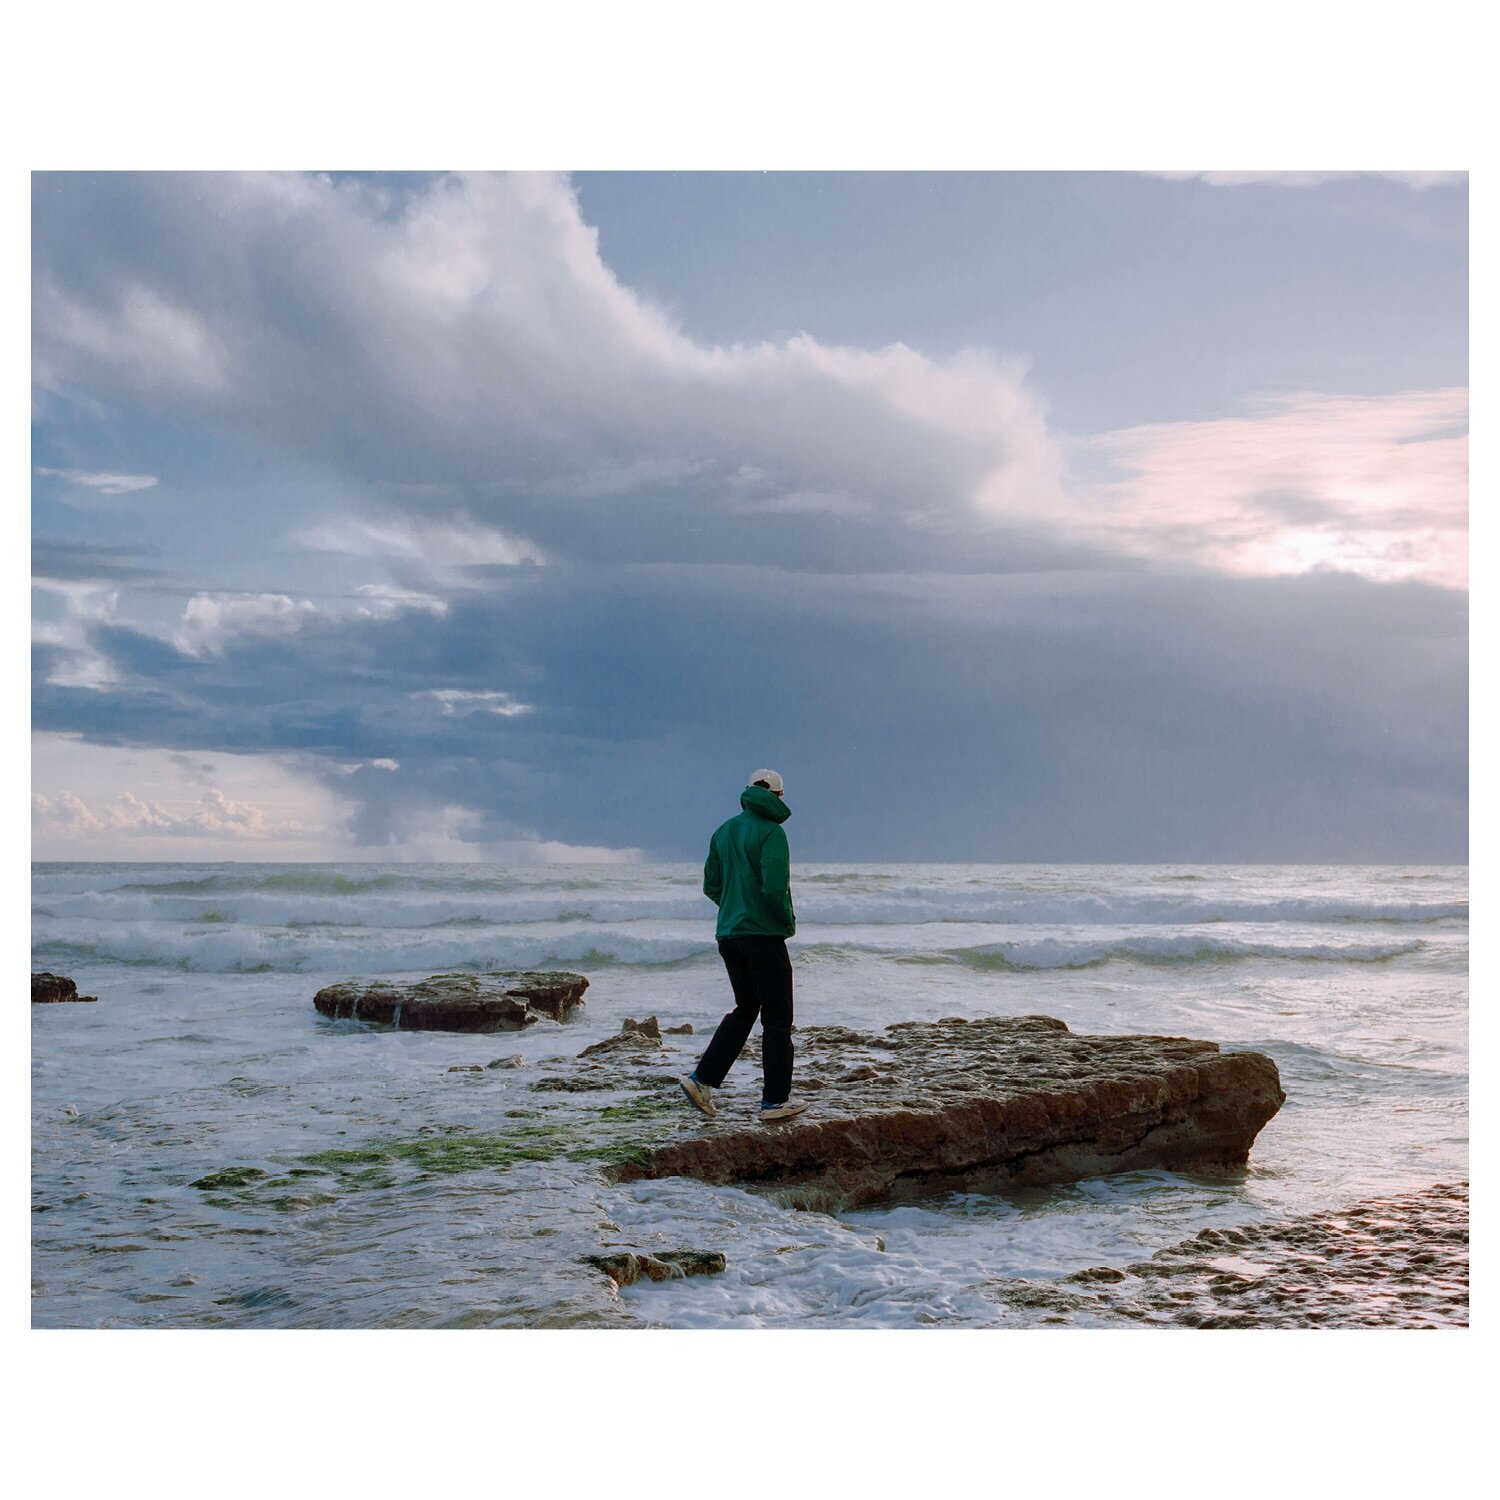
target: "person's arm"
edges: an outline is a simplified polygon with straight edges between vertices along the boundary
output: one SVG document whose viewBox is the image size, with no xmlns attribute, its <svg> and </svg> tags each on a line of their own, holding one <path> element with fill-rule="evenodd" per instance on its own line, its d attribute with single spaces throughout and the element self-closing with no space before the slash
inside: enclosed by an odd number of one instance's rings
<svg viewBox="0 0 1500 1500">
<path fill-rule="evenodd" d="M 790 860 L 788 840 L 783 829 L 777 824 L 768 832 L 761 850 L 761 881 L 763 894 L 774 904 L 781 908 L 785 922 L 793 926 L 795 922 L 790 892 Z"/>
<path fill-rule="evenodd" d="M 703 892 L 717 907 L 720 903 L 723 889 L 722 873 L 718 851 L 715 843 L 711 841 L 708 855 L 704 869 Z"/>
</svg>

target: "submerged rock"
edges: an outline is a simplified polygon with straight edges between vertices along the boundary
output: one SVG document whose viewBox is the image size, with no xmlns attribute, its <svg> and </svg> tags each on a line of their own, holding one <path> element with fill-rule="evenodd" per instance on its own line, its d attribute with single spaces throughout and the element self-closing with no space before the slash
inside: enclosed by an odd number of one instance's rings
<svg viewBox="0 0 1500 1500">
<path fill-rule="evenodd" d="M 717 1274 L 724 1271 L 727 1264 L 726 1257 L 720 1252 L 688 1251 L 661 1252 L 654 1254 L 639 1252 L 619 1252 L 608 1255 L 591 1255 L 582 1258 L 584 1262 L 604 1272 L 618 1286 L 629 1285 L 643 1278 L 659 1281 L 695 1275 Z"/>
<path fill-rule="evenodd" d="M 33 1004 L 74 1002 L 97 1003 L 97 996 L 78 994 L 76 983 L 73 979 L 48 972 L 33 972 L 31 976 L 31 1000 Z"/>
<path fill-rule="evenodd" d="M 620 1033 L 583 1049 L 577 1056 L 584 1058 L 622 1051 L 637 1053 L 662 1048 L 662 1037 L 657 1017 L 651 1016 L 640 1022 L 629 1018 L 625 1020 Z"/>
<path fill-rule="evenodd" d="M 343 981 L 319 991 L 313 999 L 318 1012 L 336 1019 L 353 1019 L 402 1029 L 477 1032 L 523 1029 L 544 1016 L 561 1021 L 582 1003 L 588 980 L 581 975 L 565 972 L 498 971 L 480 974 L 457 973 L 436 975 L 414 983 Z"/>
<path fill-rule="evenodd" d="M 1260 1052 L 1222 1053 L 1216 1043 L 1175 1037 L 1074 1035 L 1060 1019 L 1033 1017 L 898 1023 L 877 1036 L 839 1027 L 798 1029 L 798 1089 L 826 1081 L 813 1112 L 775 1128 L 718 1117 L 607 1171 L 615 1182 L 684 1174 L 707 1182 L 770 1186 L 788 1204 L 820 1209 L 962 1191 L 991 1192 L 1028 1184 L 1067 1182 L 1129 1169 L 1226 1167 L 1243 1163 L 1258 1132 L 1285 1102 L 1276 1064 Z"/>
<path fill-rule="evenodd" d="M 268 1174 L 262 1169 L 250 1166 L 230 1167 L 204 1176 L 188 1184 L 192 1188 L 205 1191 L 211 1191 L 245 1187 L 259 1180 L 266 1178 Z"/>
</svg>

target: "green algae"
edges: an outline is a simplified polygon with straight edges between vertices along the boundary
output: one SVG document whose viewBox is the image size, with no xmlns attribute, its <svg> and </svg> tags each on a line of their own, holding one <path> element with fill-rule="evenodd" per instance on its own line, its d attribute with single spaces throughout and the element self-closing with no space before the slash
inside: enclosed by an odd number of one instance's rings
<svg viewBox="0 0 1500 1500">
<path fill-rule="evenodd" d="M 557 1143 L 568 1133 L 563 1127 L 543 1124 L 525 1124 L 505 1133 L 481 1133 L 456 1130 L 404 1140 L 373 1143 L 363 1148 L 329 1150 L 304 1157 L 307 1164 L 341 1173 L 352 1167 L 390 1167 L 400 1163 L 408 1164 L 422 1174 L 447 1174 L 494 1168 L 507 1168 L 521 1161 L 547 1160 L 557 1155 Z"/>
<path fill-rule="evenodd" d="M 232 1166 L 199 1179 L 191 1185 L 216 1195 L 205 1200 L 216 1207 L 231 1209 L 261 1208 L 284 1214 L 329 1205 L 348 1195 L 399 1187 L 402 1183 L 467 1173 L 502 1173 L 526 1163 L 556 1161 L 613 1166 L 640 1162 L 648 1149 L 674 1130 L 680 1113 L 673 1100 L 656 1093 L 608 1106 L 580 1119 L 550 1120 L 532 1111 L 510 1111 L 505 1131 L 481 1131 L 462 1126 L 427 1126 L 411 1138 L 374 1139 L 358 1145 L 332 1148 L 292 1158 L 277 1158 L 283 1164 L 276 1176 L 258 1167 Z"/>
<path fill-rule="evenodd" d="M 241 1188 L 268 1176 L 264 1170 L 254 1167 L 242 1166 L 223 1169 L 218 1172 L 205 1175 L 189 1184 L 193 1188 L 205 1191 L 216 1191 L 228 1188 Z"/>
<path fill-rule="evenodd" d="M 677 1100 L 659 1095 L 646 1095 L 620 1105 L 607 1107 L 600 1112 L 600 1119 L 606 1121 L 644 1121 L 657 1120 L 679 1113 Z"/>
</svg>

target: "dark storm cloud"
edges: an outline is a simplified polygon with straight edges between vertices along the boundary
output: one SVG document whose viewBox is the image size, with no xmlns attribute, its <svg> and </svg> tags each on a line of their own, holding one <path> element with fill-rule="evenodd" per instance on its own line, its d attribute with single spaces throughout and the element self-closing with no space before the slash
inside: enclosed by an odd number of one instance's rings
<svg viewBox="0 0 1500 1500">
<path fill-rule="evenodd" d="M 133 587 L 147 587 L 165 582 L 162 570 L 133 549 L 103 544 L 55 540 L 42 537 L 32 539 L 32 573 L 34 577 L 62 582 L 90 582 L 127 584 Z"/>
<path fill-rule="evenodd" d="M 125 629 L 97 628 L 91 641 L 132 685 L 100 692 L 39 687 L 36 723 L 110 742 L 289 753 L 362 802 L 360 836 L 376 845 L 406 825 L 413 810 L 454 804 L 476 810 L 479 841 L 542 827 L 550 838 L 689 858 L 752 764 L 773 763 L 787 775 L 801 853 L 825 859 L 1464 859 L 1466 852 L 1466 601 L 1453 591 L 1327 577 L 1275 580 L 1098 576 L 817 578 L 750 568 L 541 570 L 504 595 L 458 602 L 446 617 L 416 616 L 360 627 L 336 623 L 283 640 L 244 643 L 209 661 L 190 660 Z M 399 762 L 400 771 L 350 778 L 336 765 L 380 756 Z M 483 706 L 499 693 L 530 711 L 501 714 Z M 435 691 L 461 695 L 448 713 Z"/>
</svg>

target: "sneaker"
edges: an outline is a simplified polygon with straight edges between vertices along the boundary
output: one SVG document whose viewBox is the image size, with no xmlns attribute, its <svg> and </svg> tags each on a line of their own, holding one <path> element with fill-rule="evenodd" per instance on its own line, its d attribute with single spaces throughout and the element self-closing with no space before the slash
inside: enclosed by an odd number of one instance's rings
<svg viewBox="0 0 1500 1500">
<path fill-rule="evenodd" d="M 760 1107 L 759 1118 L 762 1123 L 772 1123 L 788 1120 L 804 1112 L 807 1107 L 805 1103 L 787 1101 L 774 1105 L 763 1102 Z"/>
<path fill-rule="evenodd" d="M 679 1080 L 681 1088 L 689 1101 L 700 1111 L 706 1115 L 713 1117 L 716 1113 L 716 1107 L 712 1100 L 712 1089 L 698 1081 L 695 1074 Z"/>
</svg>

